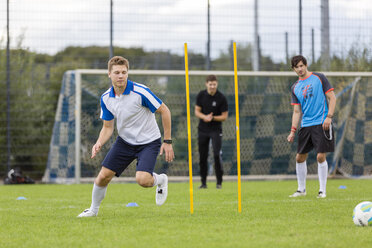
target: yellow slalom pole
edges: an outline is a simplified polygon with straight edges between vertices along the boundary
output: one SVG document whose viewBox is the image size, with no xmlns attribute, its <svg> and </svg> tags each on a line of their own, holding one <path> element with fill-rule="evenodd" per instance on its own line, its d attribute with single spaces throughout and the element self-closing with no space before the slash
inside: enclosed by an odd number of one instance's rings
<svg viewBox="0 0 372 248">
<path fill-rule="evenodd" d="M 189 90 L 189 79 L 188 64 L 188 60 L 187 43 L 185 43 L 184 46 L 185 71 L 186 89 L 187 112 L 187 123 L 188 143 L 188 147 L 189 167 L 189 177 L 190 197 L 190 213 L 193 214 L 193 189 L 192 170 L 192 156 L 191 135 L 190 114 L 190 102 L 189 95 L 190 97 Z"/>
<path fill-rule="evenodd" d="M 241 173 L 240 152 L 240 137 L 239 116 L 239 106 L 238 91 L 238 87 L 237 66 L 237 57 L 236 48 L 236 44 L 234 41 L 233 45 L 234 53 L 234 73 L 235 93 L 235 101 L 236 121 L 236 133 L 237 153 L 237 163 L 238 183 L 238 212 L 241 213 Z"/>
</svg>

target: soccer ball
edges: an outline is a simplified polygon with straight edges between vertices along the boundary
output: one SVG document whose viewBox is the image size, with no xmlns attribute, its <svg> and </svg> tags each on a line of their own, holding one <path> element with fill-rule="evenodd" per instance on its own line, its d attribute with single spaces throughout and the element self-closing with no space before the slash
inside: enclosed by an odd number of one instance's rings
<svg viewBox="0 0 372 248">
<path fill-rule="evenodd" d="M 372 225 L 372 202 L 366 201 L 360 203 L 354 208 L 353 213 L 353 221 L 355 225 L 360 226 L 365 226 Z"/>
</svg>

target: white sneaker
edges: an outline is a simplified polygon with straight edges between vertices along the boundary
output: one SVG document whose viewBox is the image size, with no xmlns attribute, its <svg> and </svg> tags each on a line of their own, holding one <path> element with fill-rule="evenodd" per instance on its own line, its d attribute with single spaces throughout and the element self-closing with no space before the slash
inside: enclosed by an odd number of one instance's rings
<svg viewBox="0 0 372 248">
<path fill-rule="evenodd" d="M 302 192 L 298 190 L 296 192 L 291 195 L 289 195 L 289 197 L 293 197 L 306 196 L 306 191 L 305 190 Z"/>
<path fill-rule="evenodd" d="M 317 198 L 326 198 L 326 193 L 324 193 L 321 191 L 319 191 Z"/>
<path fill-rule="evenodd" d="M 85 217 L 94 217 L 98 215 L 89 209 L 87 209 L 82 212 L 82 213 L 77 216 L 78 218 Z"/>
<path fill-rule="evenodd" d="M 160 206 L 161 205 L 165 202 L 167 198 L 168 188 L 168 178 L 166 174 L 161 174 L 161 175 L 165 176 L 164 183 L 160 185 L 157 186 L 156 193 L 156 204 Z"/>
</svg>

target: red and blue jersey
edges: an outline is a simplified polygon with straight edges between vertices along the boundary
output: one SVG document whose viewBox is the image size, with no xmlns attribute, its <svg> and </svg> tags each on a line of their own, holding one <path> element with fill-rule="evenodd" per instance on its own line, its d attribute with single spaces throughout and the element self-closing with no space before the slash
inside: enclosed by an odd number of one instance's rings
<svg viewBox="0 0 372 248">
<path fill-rule="evenodd" d="M 328 113 L 328 106 L 327 99 L 325 94 L 333 90 L 332 86 L 324 75 L 320 73 L 311 73 L 308 77 L 304 79 L 300 79 L 294 83 L 291 89 L 292 95 L 291 105 L 301 105 L 302 114 L 303 114 L 302 118 L 301 127 L 305 127 L 319 125 L 323 123 Z"/>
</svg>

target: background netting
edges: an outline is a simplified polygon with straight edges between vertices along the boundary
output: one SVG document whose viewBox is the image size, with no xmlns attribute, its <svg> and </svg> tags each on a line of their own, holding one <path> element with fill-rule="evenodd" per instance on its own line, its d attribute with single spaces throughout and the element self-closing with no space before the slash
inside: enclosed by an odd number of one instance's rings
<svg viewBox="0 0 372 248">
<path fill-rule="evenodd" d="M 298 79 L 294 76 L 239 76 L 239 93 L 241 164 L 242 175 L 260 175 L 295 174 L 295 160 L 297 141 L 293 144 L 287 143 L 287 138 L 290 129 L 293 108 L 290 104 L 290 87 Z M 372 78 L 340 77 L 328 77 L 338 97 L 334 121 L 336 141 L 340 151 L 335 159 L 331 153 L 327 159 L 332 171 L 341 173 L 347 176 L 366 176 L 372 172 Z M 162 157 L 157 160 L 155 172 L 165 172 L 171 176 L 188 176 L 187 125 L 185 86 L 184 76 L 132 75 L 128 76 L 133 81 L 147 85 L 170 108 L 172 115 L 172 137 L 174 141 L 175 161 L 169 165 Z M 75 171 L 75 71 L 67 71 L 64 76 L 56 116 L 47 168 L 43 181 L 52 182 L 63 182 L 74 179 Z M 100 169 L 100 164 L 114 140 L 117 131 L 95 159 L 90 159 L 91 148 L 97 138 L 102 125 L 100 118 L 100 95 L 111 86 L 106 74 L 98 75 L 82 74 L 81 135 L 81 178 L 95 177 Z M 225 175 L 237 175 L 236 154 L 234 81 L 232 76 L 218 76 L 219 90 L 226 95 L 229 106 L 229 119 L 223 123 L 222 161 Z M 199 175 L 199 158 L 197 142 L 197 130 L 198 120 L 194 115 L 194 108 L 197 93 L 205 88 L 205 76 L 190 75 L 190 90 L 193 175 Z M 308 162 L 308 174 L 317 174 L 316 153 L 310 152 Z M 122 175 L 124 177 L 135 176 L 135 160 Z M 162 131 L 160 116 L 156 115 L 159 125 Z"/>
<path fill-rule="evenodd" d="M 346 176 L 358 177 L 363 176 L 370 176 L 372 172 L 372 78 L 362 78 L 359 80 L 357 79 L 338 93 L 336 114 L 337 126 L 337 144 L 333 161 L 333 166 L 331 169 L 331 174 L 339 173 Z"/>
</svg>

